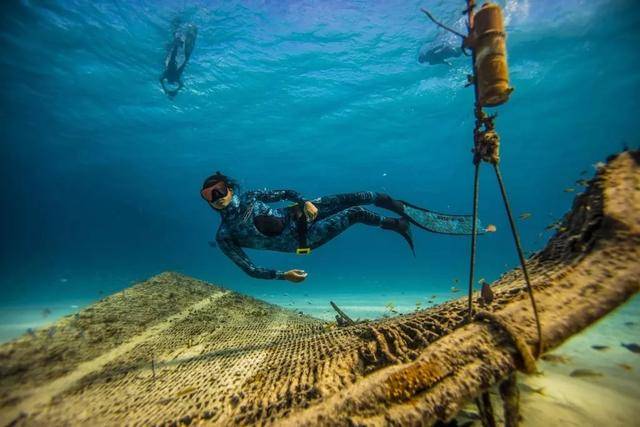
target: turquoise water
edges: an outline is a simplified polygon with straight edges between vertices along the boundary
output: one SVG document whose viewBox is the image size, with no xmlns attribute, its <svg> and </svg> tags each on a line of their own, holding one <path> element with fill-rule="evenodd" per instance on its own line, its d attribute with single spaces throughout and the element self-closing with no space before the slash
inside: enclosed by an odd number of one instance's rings
<svg viewBox="0 0 640 427">
<path fill-rule="evenodd" d="M 470 213 L 472 189 L 471 138 L 473 92 L 463 88 L 470 65 L 467 57 L 453 58 L 451 66 L 418 63 L 420 49 L 453 40 L 426 20 L 418 8 L 426 7 L 461 31 L 460 1 L 371 1 L 140 2 L 24 1 L 3 3 L 0 18 L 0 137 L 0 189 L 3 198 L 0 297 L 4 306 L 69 306 L 98 299 L 158 272 L 174 270 L 274 301 L 286 293 L 320 299 L 341 294 L 444 293 L 459 280 L 461 286 L 468 274 L 469 238 L 414 231 L 417 257 L 413 258 L 401 237 L 359 225 L 309 256 L 247 251 L 257 265 L 281 269 L 302 268 L 310 274 L 303 284 L 251 279 L 210 245 L 220 219 L 198 196 L 203 179 L 218 169 L 238 179 L 244 188 L 292 188 L 309 198 L 348 191 L 384 191 L 415 204 L 450 213 Z M 540 250 L 551 234 L 543 229 L 567 211 L 580 187 L 574 181 L 592 176 L 595 164 L 625 146 L 638 147 L 637 118 L 640 112 L 640 12 L 634 0 L 562 1 L 501 1 L 506 10 L 512 84 L 517 88 L 509 103 L 499 108 L 498 128 L 503 139 L 502 168 L 516 216 L 531 212 L 531 218 L 518 221 L 526 251 Z M 517 262 L 493 172 L 485 166 L 481 174 L 480 217 L 497 226 L 498 233 L 480 238 L 477 276 L 492 280 Z M 158 82 L 173 21 L 177 17 L 199 28 L 194 54 L 183 76 L 185 87 L 172 101 L 163 93 Z M 2 322 L 15 315 L 5 309 Z"/>
</svg>

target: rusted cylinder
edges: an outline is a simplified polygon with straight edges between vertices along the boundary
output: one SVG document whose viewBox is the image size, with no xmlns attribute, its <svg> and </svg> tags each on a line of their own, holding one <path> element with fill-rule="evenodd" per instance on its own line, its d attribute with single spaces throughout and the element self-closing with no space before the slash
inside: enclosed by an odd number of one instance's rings
<svg viewBox="0 0 640 427">
<path fill-rule="evenodd" d="M 509 78 L 506 51 L 506 34 L 504 30 L 504 21 L 502 11 L 498 5 L 491 3 L 485 3 L 475 15 L 473 21 L 473 30 L 475 54 L 476 82 L 478 90 L 478 103 L 484 107 L 491 107 L 500 105 L 506 102 L 513 89 L 509 85 Z"/>
</svg>

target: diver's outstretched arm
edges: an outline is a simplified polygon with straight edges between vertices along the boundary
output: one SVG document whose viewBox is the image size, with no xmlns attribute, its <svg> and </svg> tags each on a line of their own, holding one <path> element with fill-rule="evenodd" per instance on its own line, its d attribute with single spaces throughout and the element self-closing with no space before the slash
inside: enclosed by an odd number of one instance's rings
<svg viewBox="0 0 640 427">
<path fill-rule="evenodd" d="M 301 195 L 297 192 L 293 190 L 264 190 L 256 190 L 250 191 L 246 193 L 248 196 L 267 203 L 276 202 L 286 200 L 291 201 L 296 203 L 300 203 L 305 202 Z"/>
<path fill-rule="evenodd" d="M 222 251 L 229 258 L 246 273 L 251 277 L 263 279 L 274 279 L 285 280 L 285 272 L 275 270 L 271 269 L 267 269 L 255 266 L 249 259 L 245 252 L 237 245 L 233 241 L 226 239 L 217 239 L 218 246 Z"/>
</svg>

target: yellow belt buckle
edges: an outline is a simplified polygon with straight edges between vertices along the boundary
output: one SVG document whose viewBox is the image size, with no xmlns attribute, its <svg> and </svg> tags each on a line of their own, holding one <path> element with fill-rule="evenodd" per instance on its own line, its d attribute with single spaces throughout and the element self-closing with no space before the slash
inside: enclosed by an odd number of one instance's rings
<svg viewBox="0 0 640 427">
<path fill-rule="evenodd" d="M 297 248 L 296 250 L 296 254 L 301 255 L 307 255 L 311 253 L 311 248 L 309 247 L 305 248 Z"/>
</svg>

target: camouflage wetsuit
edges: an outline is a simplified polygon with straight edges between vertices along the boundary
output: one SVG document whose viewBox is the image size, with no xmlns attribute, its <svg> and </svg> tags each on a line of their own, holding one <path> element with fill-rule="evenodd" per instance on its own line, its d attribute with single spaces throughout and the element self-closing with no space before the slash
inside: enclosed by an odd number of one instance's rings
<svg viewBox="0 0 640 427">
<path fill-rule="evenodd" d="M 259 190 L 244 193 L 240 195 L 234 195 L 228 206 L 220 211 L 222 220 L 216 236 L 217 245 L 230 259 L 252 277 L 267 279 L 284 279 L 284 272 L 255 266 L 241 248 L 264 249 L 283 252 L 295 252 L 300 246 L 297 222 L 294 218 L 297 207 L 273 208 L 267 204 L 285 200 L 293 202 L 298 206 L 304 203 L 304 199 L 296 192 L 291 190 Z M 374 203 L 379 194 L 374 192 L 358 192 L 322 197 L 310 201 L 319 209 L 316 220 L 308 223 L 306 237 L 307 245 L 311 248 L 317 248 L 335 237 L 355 223 L 380 226 L 385 218 L 360 206 Z"/>
</svg>

